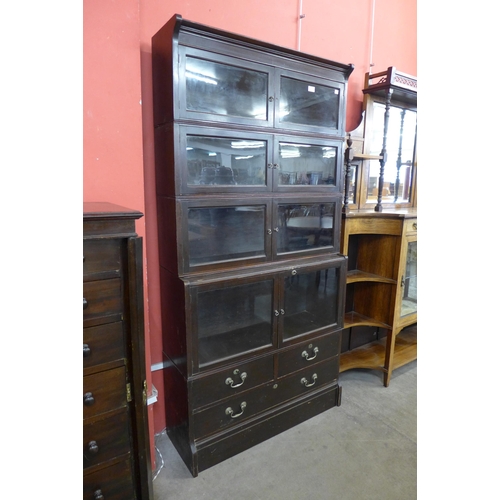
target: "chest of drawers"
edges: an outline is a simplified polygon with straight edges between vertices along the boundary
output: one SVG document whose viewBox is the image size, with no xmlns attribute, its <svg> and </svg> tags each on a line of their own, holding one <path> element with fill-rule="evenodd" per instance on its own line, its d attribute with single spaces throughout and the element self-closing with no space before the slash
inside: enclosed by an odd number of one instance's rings
<svg viewBox="0 0 500 500">
<path fill-rule="evenodd" d="M 107 203 L 84 203 L 83 226 L 83 500 L 135 500 L 152 499 L 151 465 L 147 413 L 147 394 L 144 353 L 144 322 L 142 276 L 142 239 L 135 233 L 135 220 L 143 215 L 139 212 Z"/>
</svg>

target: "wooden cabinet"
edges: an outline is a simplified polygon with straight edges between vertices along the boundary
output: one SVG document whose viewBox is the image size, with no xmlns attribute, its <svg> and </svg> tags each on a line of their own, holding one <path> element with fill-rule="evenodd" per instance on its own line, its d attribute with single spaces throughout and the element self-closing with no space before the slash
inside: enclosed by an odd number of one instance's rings
<svg viewBox="0 0 500 500">
<path fill-rule="evenodd" d="M 147 393 L 145 374 L 142 272 L 142 240 L 135 232 L 135 220 L 142 217 L 142 213 L 107 203 L 84 203 L 83 224 L 83 498 L 89 500 L 104 499 L 129 500 L 152 499 L 151 466 L 146 401 Z"/>
<path fill-rule="evenodd" d="M 193 475 L 340 403 L 341 389 L 338 384 L 340 335 L 343 325 L 347 260 L 340 252 L 343 147 L 347 83 L 352 67 L 204 26 L 174 16 L 152 39 L 156 177 L 164 355 L 168 360 L 165 377 L 167 433 Z"/>
<path fill-rule="evenodd" d="M 408 210 L 379 213 L 373 212 L 352 212 L 344 214 L 341 249 L 348 257 L 346 301 L 343 336 L 343 352 L 340 363 L 340 371 L 356 368 L 367 368 L 383 370 L 384 375 L 384 385 L 389 385 L 392 370 L 417 358 L 416 329 L 401 331 L 406 327 L 417 323 L 417 294 L 416 271 L 417 218 L 416 210 Z"/>
</svg>

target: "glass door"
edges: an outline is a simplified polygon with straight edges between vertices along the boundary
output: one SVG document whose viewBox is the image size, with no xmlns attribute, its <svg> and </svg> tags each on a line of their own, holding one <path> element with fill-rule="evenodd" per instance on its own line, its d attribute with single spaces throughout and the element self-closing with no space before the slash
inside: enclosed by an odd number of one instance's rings
<svg viewBox="0 0 500 500">
<path fill-rule="evenodd" d="M 336 263 L 321 267 L 293 270 L 283 279 L 282 304 L 280 311 L 280 324 L 282 331 L 282 337 L 285 342 L 295 338 L 300 338 L 308 334 L 315 333 L 323 329 L 342 326 L 342 312 L 341 307 L 345 294 L 339 285 L 341 272 L 345 272 L 345 262 L 342 258 Z"/>
<path fill-rule="evenodd" d="M 417 243 L 416 238 L 408 238 L 407 243 L 405 261 L 405 265 L 400 285 L 401 288 L 400 293 L 401 297 L 399 311 L 400 318 L 403 320 L 417 313 Z"/>
<path fill-rule="evenodd" d="M 236 279 L 218 285 L 198 286 L 191 292 L 193 311 L 192 323 L 193 339 L 197 346 L 194 365 L 202 369 L 212 364 L 224 361 L 237 356 L 271 347 L 273 343 L 273 332 L 275 328 L 274 301 L 274 278 L 263 279 L 259 277 L 255 278 Z"/>
</svg>

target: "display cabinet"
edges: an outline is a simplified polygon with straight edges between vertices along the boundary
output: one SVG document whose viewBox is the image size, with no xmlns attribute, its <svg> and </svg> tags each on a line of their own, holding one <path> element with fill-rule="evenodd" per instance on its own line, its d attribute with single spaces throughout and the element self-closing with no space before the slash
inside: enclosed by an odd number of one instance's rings
<svg viewBox="0 0 500 500">
<path fill-rule="evenodd" d="M 348 256 L 346 303 L 343 336 L 343 346 L 340 367 L 341 372 L 354 368 L 366 368 L 382 370 L 384 376 L 384 385 L 389 386 L 392 370 L 417 358 L 417 341 L 414 329 L 402 331 L 405 327 L 417 323 L 417 254 L 416 250 L 417 238 L 417 216 L 415 210 L 378 213 L 374 212 L 354 212 L 344 215 L 341 250 Z"/>
<path fill-rule="evenodd" d="M 344 318 L 346 258 L 339 253 L 343 180 L 342 171 L 347 81 L 353 67 L 190 22 L 176 14 L 152 39 L 156 178 L 164 356 L 169 360 L 165 375 L 167 433 L 193 475 L 327 409 L 340 404 L 342 392 L 338 383 L 341 332 Z"/>
</svg>

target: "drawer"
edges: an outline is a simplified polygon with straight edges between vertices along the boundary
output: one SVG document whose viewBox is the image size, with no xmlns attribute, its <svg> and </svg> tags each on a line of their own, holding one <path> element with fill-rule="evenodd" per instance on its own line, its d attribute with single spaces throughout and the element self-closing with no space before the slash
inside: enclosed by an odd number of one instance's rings
<svg viewBox="0 0 500 500">
<path fill-rule="evenodd" d="M 274 356 L 273 355 L 247 362 L 243 362 L 220 371 L 216 374 L 208 375 L 198 379 L 190 381 L 192 401 L 192 407 L 195 409 L 211 403 L 218 400 L 233 396 L 237 394 L 273 380 Z"/>
<path fill-rule="evenodd" d="M 83 333 L 83 368 L 88 368 L 111 362 L 120 361 L 125 358 L 125 352 L 123 322 L 116 322 L 92 327 L 84 328 Z"/>
<path fill-rule="evenodd" d="M 116 318 L 121 319 L 123 308 L 121 292 L 121 280 L 119 279 L 112 279 L 97 281 L 83 283 L 83 295 L 84 303 L 83 314 L 84 326 L 91 321 L 97 319 Z"/>
<path fill-rule="evenodd" d="M 417 232 L 417 218 L 411 218 L 413 219 L 409 219 L 405 220 L 404 226 L 404 230 L 403 234 L 416 234 Z"/>
<path fill-rule="evenodd" d="M 121 268 L 121 249 L 120 240 L 116 239 L 104 239 L 100 240 L 83 240 L 83 271 L 84 281 L 103 279 L 120 276 Z"/>
<path fill-rule="evenodd" d="M 125 366 L 83 377 L 83 418 L 93 417 L 127 405 Z"/>
<path fill-rule="evenodd" d="M 119 413 L 111 417 L 102 419 L 91 423 L 84 424 L 83 429 L 83 465 L 84 469 L 96 465 L 102 464 L 116 457 L 128 455 L 131 450 L 128 423 L 128 415 L 127 408 L 123 408 Z"/>
<path fill-rule="evenodd" d="M 228 428 L 284 402 L 300 396 L 304 396 L 320 387 L 338 380 L 339 364 L 339 356 L 297 372 L 284 378 L 277 383 L 270 383 L 243 393 L 211 407 L 193 414 L 193 424 L 194 438 L 198 439 Z"/>
<path fill-rule="evenodd" d="M 314 364 L 338 355 L 340 351 L 340 338 L 341 332 L 336 332 L 295 346 L 279 354 L 278 359 L 278 378 L 301 369 L 306 368 Z"/>
<path fill-rule="evenodd" d="M 136 498 L 134 491 L 133 479 L 133 472 L 131 466 L 130 461 L 126 460 L 104 468 L 83 477 L 83 500 L 95 500 L 102 497 L 106 500 L 135 500 Z"/>
</svg>

